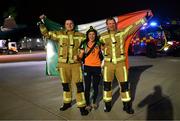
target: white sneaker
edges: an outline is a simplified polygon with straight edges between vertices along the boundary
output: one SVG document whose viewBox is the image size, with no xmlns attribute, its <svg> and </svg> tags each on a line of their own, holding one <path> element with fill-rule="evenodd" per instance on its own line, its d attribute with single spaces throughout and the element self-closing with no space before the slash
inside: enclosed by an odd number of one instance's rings
<svg viewBox="0 0 180 121">
<path fill-rule="evenodd" d="M 98 105 L 96 104 L 92 104 L 91 106 L 95 111 L 98 107 Z"/>
<path fill-rule="evenodd" d="M 89 111 L 91 111 L 92 107 L 90 106 L 86 106 L 85 109 Z"/>
</svg>

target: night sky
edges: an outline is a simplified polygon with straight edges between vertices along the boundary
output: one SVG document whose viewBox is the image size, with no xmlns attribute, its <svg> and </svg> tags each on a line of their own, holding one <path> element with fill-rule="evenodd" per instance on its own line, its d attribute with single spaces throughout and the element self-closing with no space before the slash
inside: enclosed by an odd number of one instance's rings
<svg viewBox="0 0 180 121">
<path fill-rule="evenodd" d="M 179 0 L 171 0 L 167 1 L 163 0 L 80 0 L 45 0 L 1 0 L 1 6 L 0 10 L 1 20 L 2 23 L 4 12 L 6 12 L 7 11 L 9 7 L 14 7 L 17 14 L 16 19 L 18 24 L 36 25 L 39 15 L 43 14 L 47 15 L 47 17 L 57 22 L 62 23 L 63 23 L 66 18 L 72 18 L 78 24 L 86 23 L 98 20 L 104 19 L 107 17 L 112 16 L 123 15 L 121 14 L 147 9 L 151 9 L 155 16 L 162 18 L 160 19 L 167 18 L 179 18 L 180 16 L 178 11 L 180 11 L 180 7 L 178 3 L 176 2 Z"/>
</svg>

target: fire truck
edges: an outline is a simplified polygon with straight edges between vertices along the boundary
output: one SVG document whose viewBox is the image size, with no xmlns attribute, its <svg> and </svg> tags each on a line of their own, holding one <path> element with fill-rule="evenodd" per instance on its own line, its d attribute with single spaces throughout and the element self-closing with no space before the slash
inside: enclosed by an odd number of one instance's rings
<svg viewBox="0 0 180 121">
<path fill-rule="evenodd" d="M 138 32 L 134 38 L 132 40 L 130 44 L 129 50 L 129 54 L 132 55 L 145 55 L 148 57 L 153 58 L 157 57 L 157 53 L 160 53 L 164 55 L 176 56 L 180 56 L 180 21 L 176 21 L 172 20 L 174 21 L 166 21 L 161 24 L 163 25 L 157 25 L 157 23 L 155 22 L 150 22 L 149 24 L 145 24 Z"/>
<path fill-rule="evenodd" d="M 168 48 L 166 47 L 171 46 L 167 43 L 167 39 L 166 36 L 162 27 L 157 25 L 155 22 L 153 22 L 149 25 L 145 24 L 138 32 L 134 38 L 132 40 L 130 44 L 129 50 L 129 54 L 132 55 L 146 55 L 146 56 L 151 58 L 155 58 L 157 57 L 157 53 L 163 53 L 165 48 Z"/>
</svg>

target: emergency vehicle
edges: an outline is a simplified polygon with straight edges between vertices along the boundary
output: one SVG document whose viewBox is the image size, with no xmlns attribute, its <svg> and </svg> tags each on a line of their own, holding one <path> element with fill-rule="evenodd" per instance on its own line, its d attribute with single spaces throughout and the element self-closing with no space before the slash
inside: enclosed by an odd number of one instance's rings
<svg viewBox="0 0 180 121">
<path fill-rule="evenodd" d="M 176 56 L 180 56 L 180 21 L 174 21 L 170 22 L 166 22 L 166 24 L 164 26 L 166 35 L 168 41 L 167 42 L 169 46 L 164 49 L 166 51 L 167 55 Z"/>
<path fill-rule="evenodd" d="M 157 24 L 153 22 L 149 25 L 145 24 L 138 32 L 134 38 L 132 40 L 130 44 L 129 50 L 129 54 L 132 55 L 141 55 L 139 54 L 146 55 L 146 56 L 151 58 L 155 58 L 157 57 L 157 53 L 163 53 L 165 48 L 168 48 L 166 47 L 171 46 L 167 43 L 167 39 L 166 36 L 162 27 L 157 25 Z"/>
</svg>

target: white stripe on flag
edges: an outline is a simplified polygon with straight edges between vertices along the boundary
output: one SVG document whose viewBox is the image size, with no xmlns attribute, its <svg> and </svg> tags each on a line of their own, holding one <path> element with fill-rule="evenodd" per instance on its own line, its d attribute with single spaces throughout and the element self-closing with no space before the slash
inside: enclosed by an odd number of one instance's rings
<svg viewBox="0 0 180 121">
<path fill-rule="evenodd" d="M 102 34 L 101 33 L 106 31 L 107 30 L 106 25 L 106 19 L 101 20 L 97 21 L 84 24 L 78 25 L 77 28 L 78 26 L 78 31 L 83 32 L 81 33 L 86 33 L 86 31 L 91 27 L 89 26 L 93 26 L 93 28 L 97 30 L 98 34 Z M 113 18 L 117 21 L 115 22 L 118 22 L 118 18 L 116 17 Z"/>
</svg>

